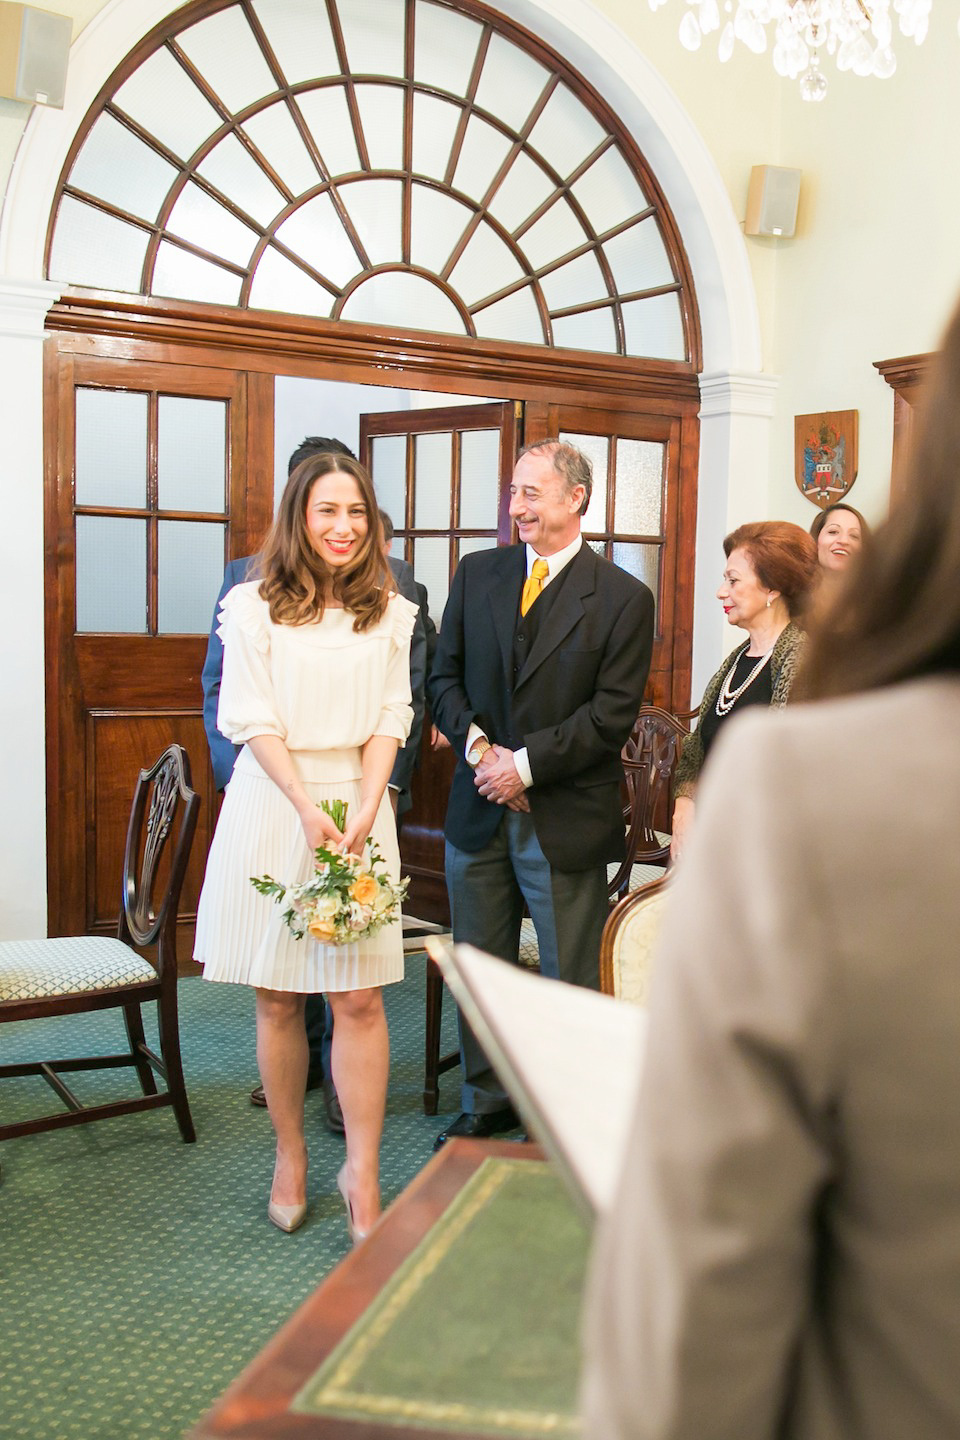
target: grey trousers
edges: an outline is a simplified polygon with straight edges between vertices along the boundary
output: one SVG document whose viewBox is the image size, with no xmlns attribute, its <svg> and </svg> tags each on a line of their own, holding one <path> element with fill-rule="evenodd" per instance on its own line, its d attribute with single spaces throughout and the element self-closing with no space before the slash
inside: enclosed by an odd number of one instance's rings
<svg viewBox="0 0 960 1440">
<path fill-rule="evenodd" d="M 465 852 L 446 842 L 445 869 L 455 943 L 468 943 L 513 964 L 518 964 L 520 929 L 525 904 L 537 933 L 541 974 L 597 990 L 600 937 L 609 909 L 604 865 L 577 872 L 561 872 L 552 867 L 543 855 L 530 814 L 508 811 L 491 843 L 478 852 Z M 505 1108 L 510 1103 L 481 1046 L 460 1016 L 460 1041 L 463 1076 L 461 1107 L 465 1113 L 491 1113 Z"/>
</svg>

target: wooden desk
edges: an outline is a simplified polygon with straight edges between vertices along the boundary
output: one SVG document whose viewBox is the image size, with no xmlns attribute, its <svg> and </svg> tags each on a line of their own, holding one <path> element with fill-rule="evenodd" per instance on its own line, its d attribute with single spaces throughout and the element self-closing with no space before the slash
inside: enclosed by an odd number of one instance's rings
<svg viewBox="0 0 960 1440">
<path fill-rule="evenodd" d="M 373 1234 L 335 1268 L 193 1431 L 190 1440 L 358 1440 L 425 1440 L 458 1440 L 452 1432 L 338 1419 L 290 1412 L 290 1402 L 379 1293 L 394 1272 L 413 1251 L 485 1159 L 490 1156 L 543 1160 L 543 1152 L 536 1145 L 489 1141 L 452 1140 L 437 1154 L 390 1208 Z"/>
</svg>

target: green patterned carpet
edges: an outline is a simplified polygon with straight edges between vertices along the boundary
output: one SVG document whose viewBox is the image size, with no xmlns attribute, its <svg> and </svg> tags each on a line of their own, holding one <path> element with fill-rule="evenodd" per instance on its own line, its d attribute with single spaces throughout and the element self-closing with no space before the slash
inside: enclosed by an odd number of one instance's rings
<svg viewBox="0 0 960 1440">
<path fill-rule="evenodd" d="M 252 993 L 242 987 L 208 985 L 192 977 L 181 982 L 181 1029 L 187 1085 L 198 1136 L 196 1145 L 183 1145 L 171 1110 L 128 1116 L 5 1142 L 0 1149 L 0 1438 L 15 1440 L 178 1440 L 348 1249 L 342 1207 L 333 1183 L 344 1145 L 324 1127 L 320 1092 L 307 1095 L 311 1213 L 303 1229 L 287 1237 L 267 1223 L 265 1209 L 272 1169 L 272 1133 L 267 1113 L 249 1105 L 248 1092 L 256 1080 Z M 393 1059 L 382 1160 L 383 1202 L 390 1203 L 429 1158 L 434 1137 L 459 1107 L 458 1070 L 441 1077 L 441 1115 L 426 1118 L 421 1110 L 425 957 L 407 956 L 407 980 L 385 989 Z M 97 1046 L 121 1048 L 122 1020 L 109 1013 L 2 1028 L 3 1054 L 8 1059 L 95 1052 Z M 34 1078 L 3 1081 L 0 1102 L 5 1119 L 25 1118 L 59 1103 L 43 1081 Z M 121 1073 L 77 1075 L 77 1091 L 85 1098 L 108 1097 L 129 1083 Z M 448 995 L 444 1008 L 444 1051 L 455 1043 L 455 1009 Z"/>
</svg>

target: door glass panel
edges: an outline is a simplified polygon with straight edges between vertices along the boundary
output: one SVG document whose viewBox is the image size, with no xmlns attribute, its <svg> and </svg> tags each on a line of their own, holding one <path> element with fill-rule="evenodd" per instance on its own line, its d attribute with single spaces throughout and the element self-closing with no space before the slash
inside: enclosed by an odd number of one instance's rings
<svg viewBox="0 0 960 1440">
<path fill-rule="evenodd" d="M 475 553 L 479 551 L 496 548 L 497 542 L 495 537 L 464 537 L 457 542 L 457 559 L 462 559 L 465 555 Z"/>
<path fill-rule="evenodd" d="M 78 632 L 146 633 L 147 625 L 146 520 L 124 518 L 78 515 L 76 519 L 76 627 Z"/>
<path fill-rule="evenodd" d="M 277 239 L 307 262 L 327 279 L 338 285 L 344 285 L 359 269 L 358 256 L 329 195 L 321 194 L 307 201 L 280 225 L 276 233 Z"/>
<path fill-rule="evenodd" d="M 231 5 L 189 27 L 178 36 L 180 45 L 221 101 L 234 113 L 276 90 L 277 86 L 261 50 L 239 5 Z"/>
<path fill-rule="evenodd" d="M 542 277 L 541 285 L 549 307 L 553 311 L 595 300 L 606 299 L 610 294 L 595 253 L 589 252 Z"/>
<path fill-rule="evenodd" d="M 652 215 L 606 243 L 603 249 L 610 263 L 618 290 L 625 294 L 673 283 L 675 279 L 656 219 Z"/>
<path fill-rule="evenodd" d="M 414 526 L 419 529 L 449 529 L 451 519 L 452 431 L 432 434 L 420 434 L 415 439 L 414 499 L 415 505 Z"/>
<path fill-rule="evenodd" d="M 412 186 L 411 207 L 411 262 L 438 273 L 442 271 L 457 242 L 474 214 L 468 207 L 436 190 L 417 184 Z"/>
<path fill-rule="evenodd" d="M 160 395 L 158 401 L 158 505 L 160 509 L 219 512 L 225 509 L 226 461 L 226 405 L 225 401 Z"/>
<path fill-rule="evenodd" d="M 439 287 L 425 277 L 399 270 L 377 272 L 359 285 L 350 295 L 341 310 L 341 318 L 357 322 L 414 329 L 429 329 L 462 335 L 466 328 L 458 308 Z"/>
<path fill-rule="evenodd" d="M 520 130 L 549 79 L 549 72 L 536 60 L 499 34 L 494 34 L 490 41 L 476 97 L 477 105 L 504 120 L 516 130 Z"/>
<path fill-rule="evenodd" d="M 476 303 L 524 277 L 524 272 L 515 254 L 487 222 L 483 222 L 473 234 L 450 277 L 450 283 L 468 305 Z"/>
<path fill-rule="evenodd" d="M 208 631 L 215 601 L 223 578 L 225 555 L 225 527 L 219 524 L 160 520 L 158 524 L 158 562 L 157 573 L 158 595 L 158 633 L 203 634 Z"/>
<path fill-rule="evenodd" d="M 402 189 L 401 182 L 387 179 L 371 179 L 358 182 L 345 183 L 339 187 L 339 192 L 372 265 L 387 263 L 396 259 L 400 246 L 400 232 Z"/>
<path fill-rule="evenodd" d="M 293 194 L 297 195 L 319 183 L 320 177 L 306 146 L 285 103 L 278 102 L 251 116 L 243 122 L 243 128 Z"/>
<path fill-rule="evenodd" d="M 49 273 L 52 278 L 95 288 L 119 290 L 136 293 L 140 291 L 143 264 L 149 237 L 147 232 L 65 195 L 58 209 L 56 232 L 52 248 Z"/>
<path fill-rule="evenodd" d="M 473 316 L 478 335 L 491 338 L 539 344 L 545 343 L 544 329 L 540 311 L 531 287 L 528 286 L 479 311 Z"/>
<path fill-rule="evenodd" d="M 184 188 L 173 207 L 168 223 L 169 231 L 207 251 L 242 266 L 247 266 L 259 237 L 254 231 L 235 218 L 228 210 L 210 197 L 195 184 L 189 183 Z"/>
<path fill-rule="evenodd" d="M 349 66 L 354 74 L 381 74 L 402 76 L 404 72 L 404 6 L 397 4 L 384 4 L 382 0 L 349 0 L 337 7 L 344 38 Z"/>
<path fill-rule="evenodd" d="M 593 469 L 593 486 L 590 503 L 582 522 L 582 527 L 585 532 L 600 533 L 606 532 L 606 506 L 609 466 L 609 439 L 605 436 L 582 434 L 562 431 L 559 438 L 571 444 L 583 452 L 591 461 Z"/>
<path fill-rule="evenodd" d="M 161 242 L 154 271 L 153 291 L 157 294 L 212 303 L 237 304 L 241 285 L 241 277 L 176 246 L 167 242 Z"/>
<path fill-rule="evenodd" d="M 627 303 L 622 306 L 626 336 L 626 350 L 629 355 L 643 355 L 675 360 L 684 359 L 684 343 L 679 298 L 675 292 Z"/>
<path fill-rule="evenodd" d="M 496 530 L 498 518 L 499 486 L 499 452 L 500 438 L 498 429 L 460 432 L 460 505 L 459 528 Z"/>
<path fill-rule="evenodd" d="M 168 50 L 162 47 L 142 63 L 116 93 L 115 100 L 121 109 L 183 160 L 189 159 L 199 147 L 222 123 L 220 116 Z"/>
<path fill-rule="evenodd" d="M 554 342 L 557 346 L 613 353 L 617 350 L 616 332 L 612 310 L 608 306 L 574 315 L 558 318 L 553 321 Z"/>
<path fill-rule="evenodd" d="M 573 192 L 596 231 L 602 233 L 620 223 L 627 215 L 636 214 L 648 208 L 648 201 L 636 178 L 619 149 L 611 146 L 579 177 L 572 187 Z"/>
<path fill-rule="evenodd" d="M 454 188 L 474 199 L 482 198 L 509 150 L 510 142 L 500 131 L 474 115 L 469 120 L 454 177 Z"/>
<path fill-rule="evenodd" d="M 615 564 L 646 584 L 652 592 L 656 603 L 659 599 L 659 568 L 661 549 L 660 545 L 645 545 L 620 542 L 614 542 L 612 549 L 612 559 Z"/>
<path fill-rule="evenodd" d="M 567 87 L 561 84 L 554 91 L 531 132 L 530 143 L 561 176 L 569 175 L 598 145 L 604 137 L 604 130 L 596 119 Z"/>
<path fill-rule="evenodd" d="M 272 246 L 268 246 L 258 264 L 250 290 L 250 305 L 254 307 L 310 315 L 329 316 L 334 298 L 332 294 L 319 285 L 297 265 L 275 250 Z"/>
<path fill-rule="evenodd" d="M 542 267 L 584 244 L 589 238 L 574 210 L 566 199 L 560 197 L 524 234 L 518 242 L 535 268 Z"/>
<path fill-rule="evenodd" d="M 258 163 L 232 133 L 220 141 L 198 167 L 198 173 L 214 185 L 248 215 L 262 225 L 269 225 L 287 202 Z"/>
<path fill-rule="evenodd" d="M 378 503 L 391 517 L 396 529 L 404 529 L 406 524 L 406 453 L 407 439 L 403 434 L 373 437 L 370 445 L 371 471 Z"/>
<path fill-rule="evenodd" d="M 662 530 L 662 501 L 665 447 L 659 442 L 618 439 L 616 455 L 616 484 L 614 514 L 614 530 L 620 533 L 659 535 Z"/>
<path fill-rule="evenodd" d="M 419 83 L 460 94 L 466 93 L 472 71 L 481 32 L 481 26 L 473 19 L 437 5 L 418 0 L 415 17 L 414 79 Z"/>
<path fill-rule="evenodd" d="M 177 170 L 111 115 L 103 113 L 97 121 L 79 154 L 71 174 L 71 184 L 145 219 L 155 220 L 165 197 L 179 174 Z"/>
<path fill-rule="evenodd" d="M 543 168 L 522 151 L 515 156 L 507 173 L 491 200 L 490 213 L 512 233 L 555 191 L 555 183 Z"/>
<path fill-rule="evenodd" d="M 459 108 L 434 96 L 418 93 L 414 95 L 413 122 L 413 169 L 415 173 L 441 180 L 445 175 L 457 126 L 461 112 Z"/>
<path fill-rule="evenodd" d="M 148 397 L 144 394 L 117 390 L 78 388 L 76 392 L 76 457 L 75 502 L 78 506 L 106 506 L 118 508 L 142 508 L 146 506 L 147 454 L 147 413 Z"/>
<path fill-rule="evenodd" d="M 339 64 L 325 6 L 318 5 L 315 0 L 255 0 L 254 7 L 283 73 L 291 84 L 339 72 Z"/>
<path fill-rule="evenodd" d="M 332 176 L 355 172 L 360 169 L 359 155 L 345 92 L 342 86 L 326 86 L 298 94 L 296 98 L 297 105 L 316 141 L 324 163 Z M 329 72 L 317 69 L 318 76 Z"/>
<path fill-rule="evenodd" d="M 449 592 L 449 569 L 450 543 L 446 537 L 440 538 L 429 537 L 415 539 L 413 546 L 413 564 L 416 580 L 425 586 L 428 592 L 430 614 L 439 627 Z"/>
</svg>

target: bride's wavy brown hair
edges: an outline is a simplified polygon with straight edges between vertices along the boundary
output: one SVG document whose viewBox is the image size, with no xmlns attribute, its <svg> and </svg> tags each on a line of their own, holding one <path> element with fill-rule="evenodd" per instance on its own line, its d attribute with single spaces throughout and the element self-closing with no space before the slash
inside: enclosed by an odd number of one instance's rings
<svg viewBox="0 0 960 1440">
<path fill-rule="evenodd" d="M 320 452 L 298 464 L 286 484 L 275 519 L 258 558 L 256 572 L 261 579 L 259 594 L 268 604 L 273 623 L 297 626 L 317 621 L 324 614 L 326 586 L 332 582 L 333 597 L 354 615 L 354 631 L 363 632 L 380 620 L 395 586 L 383 553 L 381 525 L 371 479 L 363 465 L 344 455 Z M 307 505 L 315 482 L 325 475 L 338 472 L 351 476 L 356 482 L 367 516 L 367 533 L 356 556 L 344 567 L 329 567 L 313 547 L 306 524 Z"/>
</svg>

